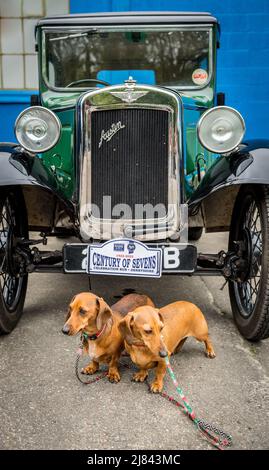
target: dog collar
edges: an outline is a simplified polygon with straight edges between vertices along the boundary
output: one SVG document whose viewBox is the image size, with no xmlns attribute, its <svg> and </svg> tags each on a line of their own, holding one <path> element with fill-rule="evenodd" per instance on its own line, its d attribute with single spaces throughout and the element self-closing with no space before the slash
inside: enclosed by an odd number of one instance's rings
<svg viewBox="0 0 269 470">
<path fill-rule="evenodd" d="M 106 327 L 106 323 L 101 330 L 92 335 L 91 335 L 86 332 L 82 332 L 82 337 L 83 339 L 93 341 L 99 338 L 104 331 Z"/>
</svg>

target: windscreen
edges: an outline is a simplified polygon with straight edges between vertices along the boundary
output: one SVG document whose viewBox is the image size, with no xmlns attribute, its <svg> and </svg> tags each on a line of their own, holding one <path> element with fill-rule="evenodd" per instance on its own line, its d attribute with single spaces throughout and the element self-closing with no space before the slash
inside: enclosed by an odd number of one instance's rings
<svg viewBox="0 0 269 470">
<path fill-rule="evenodd" d="M 84 88 L 106 85 L 120 84 L 130 76 L 142 84 L 160 85 L 171 87 L 189 87 L 193 88 L 204 85 L 208 82 L 210 73 L 210 51 L 211 33 L 210 29 L 194 27 L 190 28 L 174 28 L 146 29 L 138 28 L 113 30 L 108 28 L 87 30 L 80 28 L 64 30 L 45 30 L 42 37 L 45 42 L 43 61 L 43 75 L 49 86 L 56 88 L 63 88 L 67 87 Z"/>
</svg>

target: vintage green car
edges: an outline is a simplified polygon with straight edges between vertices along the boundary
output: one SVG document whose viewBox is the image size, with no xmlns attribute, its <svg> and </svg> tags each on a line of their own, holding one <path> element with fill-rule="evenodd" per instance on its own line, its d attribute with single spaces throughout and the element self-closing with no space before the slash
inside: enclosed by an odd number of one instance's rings
<svg viewBox="0 0 269 470">
<path fill-rule="evenodd" d="M 225 105 L 224 93 L 216 93 L 216 57 L 221 38 L 218 20 L 208 13 L 180 12 L 134 12 L 48 17 L 39 21 L 36 28 L 36 48 L 38 52 L 40 85 L 39 95 L 33 95 L 31 105 L 18 116 L 15 125 L 16 143 L 0 143 L 0 331 L 7 334 L 14 328 L 23 311 L 28 275 L 33 272 L 55 272 L 155 277 L 167 274 L 180 275 L 222 275 L 228 282 L 233 315 L 239 330 L 245 338 L 255 341 L 269 337 L 269 141 L 243 141 L 245 130 L 244 120 L 238 111 Z M 203 228 L 207 232 L 230 231 L 228 250 L 212 254 L 198 254 L 196 246 L 188 241 L 200 238 Z M 47 236 L 76 236 L 77 243 L 63 243 L 62 250 L 53 251 L 38 248 L 40 244 L 46 245 Z M 29 238 L 29 232 L 39 232 L 41 237 Z"/>
</svg>

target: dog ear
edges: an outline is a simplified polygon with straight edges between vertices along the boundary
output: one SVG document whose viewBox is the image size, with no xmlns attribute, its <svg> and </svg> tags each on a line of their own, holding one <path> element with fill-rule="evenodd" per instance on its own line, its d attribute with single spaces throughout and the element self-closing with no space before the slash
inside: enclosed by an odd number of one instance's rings
<svg viewBox="0 0 269 470">
<path fill-rule="evenodd" d="M 127 314 L 123 320 L 121 320 L 118 326 L 120 332 L 123 337 L 127 342 L 127 343 L 132 344 L 134 343 L 133 336 L 131 329 L 131 326 L 133 322 L 134 318 L 134 317 L 131 311 L 129 314 Z"/>
<path fill-rule="evenodd" d="M 164 326 L 164 320 L 162 315 L 158 310 L 158 314 L 161 324 L 160 323 L 161 330 Z"/>
<path fill-rule="evenodd" d="M 96 325 L 98 330 L 101 330 L 107 322 L 108 320 L 112 319 L 112 311 L 103 299 L 97 297 L 96 300 L 97 315 L 96 318 Z"/>
<path fill-rule="evenodd" d="M 73 295 L 73 297 L 69 304 L 70 305 L 73 303 L 77 296 L 76 294 L 74 297 Z"/>
<path fill-rule="evenodd" d="M 72 299 L 69 304 L 68 310 L 67 312 L 65 321 L 66 321 L 70 318 L 71 314 L 71 305 L 74 301 L 76 297 L 76 294 Z"/>
<path fill-rule="evenodd" d="M 66 321 L 70 318 L 71 314 L 71 307 L 69 306 L 66 316 L 65 321 L 68 322 Z"/>
</svg>

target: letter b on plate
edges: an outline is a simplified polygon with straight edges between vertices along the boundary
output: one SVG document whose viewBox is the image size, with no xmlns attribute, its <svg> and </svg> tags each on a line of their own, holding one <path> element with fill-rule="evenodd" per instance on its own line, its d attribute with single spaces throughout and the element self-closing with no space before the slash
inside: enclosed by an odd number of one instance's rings
<svg viewBox="0 0 269 470">
<path fill-rule="evenodd" d="M 163 250 L 163 266 L 165 270 L 173 269 L 177 269 L 180 265 L 180 250 L 176 247 L 164 247 Z"/>
</svg>

